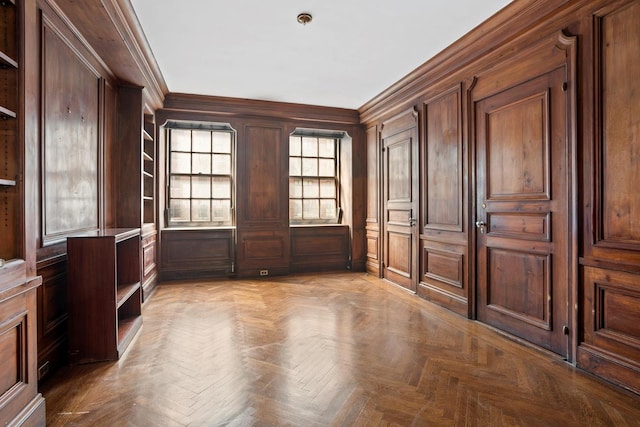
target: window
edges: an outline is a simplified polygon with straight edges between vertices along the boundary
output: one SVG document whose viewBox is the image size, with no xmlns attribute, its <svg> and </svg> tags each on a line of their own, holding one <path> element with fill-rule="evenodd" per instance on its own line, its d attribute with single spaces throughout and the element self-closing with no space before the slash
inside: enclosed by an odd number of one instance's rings
<svg viewBox="0 0 640 427">
<path fill-rule="evenodd" d="M 169 167 L 168 218 L 169 226 L 227 226 L 233 224 L 234 180 L 234 153 L 235 131 L 228 125 L 169 122 L 167 126 L 169 153 Z"/>
<path fill-rule="evenodd" d="M 289 179 L 289 200 L 290 224 L 309 224 L 338 223 L 340 218 L 338 176 L 338 167 L 339 143 L 343 133 L 303 130 L 298 130 L 290 136 L 289 146 L 290 150 L 289 161 L 290 168 Z"/>
</svg>

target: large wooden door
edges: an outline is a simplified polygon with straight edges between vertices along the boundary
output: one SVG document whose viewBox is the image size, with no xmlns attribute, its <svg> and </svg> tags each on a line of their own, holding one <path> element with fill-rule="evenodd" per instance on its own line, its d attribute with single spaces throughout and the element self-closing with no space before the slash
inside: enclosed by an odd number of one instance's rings
<svg viewBox="0 0 640 427">
<path fill-rule="evenodd" d="M 416 222 L 418 215 L 418 152 L 415 126 L 386 136 L 384 130 L 382 139 L 384 165 L 383 169 L 384 197 L 384 229 L 383 274 L 384 278 L 415 292 L 417 280 L 417 229 Z"/>
<path fill-rule="evenodd" d="M 478 289 L 477 312 L 478 319 L 562 355 L 567 355 L 568 343 L 565 327 L 568 323 L 569 266 L 568 193 L 568 155 L 566 106 L 563 69 L 558 69 L 476 103 L 477 229 L 477 281 Z"/>
</svg>

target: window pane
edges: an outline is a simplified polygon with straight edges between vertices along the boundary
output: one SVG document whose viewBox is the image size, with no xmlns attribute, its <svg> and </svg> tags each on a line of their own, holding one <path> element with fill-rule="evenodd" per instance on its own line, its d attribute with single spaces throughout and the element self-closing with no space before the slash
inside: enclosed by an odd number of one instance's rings
<svg viewBox="0 0 640 427">
<path fill-rule="evenodd" d="M 290 209 L 289 213 L 290 219 L 302 219 L 302 200 L 290 200 Z"/>
<path fill-rule="evenodd" d="M 231 205 L 230 200 L 212 200 L 213 216 L 213 221 L 218 221 L 231 222 Z"/>
<path fill-rule="evenodd" d="M 190 177 L 180 176 L 172 176 L 170 183 L 170 198 L 190 198 Z"/>
<path fill-rule="evenodd" d="M 315 198 L 319 197 L 319 180 L 315 179 L 305 179 L 303 183 L 303 196 L 306 198 Z"/>
<path fill-rule="evenodd" d="M 301 156 L 301 137 L 297 137 L 294 136 L 290 137 L 290 156 Z"/>
<path fill-rule="evenodd" d="M 191 200 L 192 208 L 191 213 L 193 222 L 207 222 L 211 221 L 210 200 Z"/>
<path fill-rule="evenodd" d="M 213 132 L 213 152 L 220 153 L 231 153 L 231 133 L 227 132 Z"/>
<path fill-rule="evenodd" d="M 171 173 L 184 173 L 188 174 L 191 173 L 191 155 L 187 153 L 177 153 L 173 152 L 175 153 L 171 153 Z"/>
<path fill-rule="evenodd" d="M 171 132 L 171 151 L 182 151 L 191 152 L 191 130 L 174 130 L 169 131 Z"/>
<path fill-rule="evenodd" d="M 220 174 L 231 175 L 231 156 L 228 154 L 213 154 L 213 174 Z"/>
<path fill-rule="evenodd" d="M 336 198 L 336 187 L 334 179 L 321 179 L 320 182 L 320 197 L 325 198 Z"/>
<path fill-rule="evenodd" d="M 194 176 L 192 179 L 192 196 L 190 197 L 197 198 L 210 198 L 211 194 L 211 178 L 207 176 L 201 177 L 203 176 Z"/>
<path fill-rule="evenodd" d="M 193 172 L 191 173 L 198 174 L 211 174 L 211 154 L 193 154 Z"/>
<path fill-rule="evenodd" d="M 213 177 L 213 191 L 212 198 L 228 199 L 232 198 L 231 197 L 231 181 L 229 177 Z"/>
<path fill-rule="evenodd" d="M 320 200 L 320 219 L 332 219 L 336 217 L 336 205 L 335 200 L 332 199 L 328 200 Z"/>
<path fill-rule="evenodd" d="M 303 200 L 303 215 L 304 219 L 319 219 L 319 200 L 315 199 L 310 200 Z"/>
<path fill-rule="evenodd" d="M 318 174 L 318 169 L 317 158 L 313 158 L 309 159 L 307 158 L 303 158 L 302 161 L 302 175 L 305 176 L 317 176 Z"/>
<path fill-rule="evenodd" d="M 302 140 L 302 155 L 309 157 L 317 157 L 318 153 L 318 145 L 317 138 L 303 137 Z"/>
<path fill-rule="evenodd" d="M 192 133 L 192 141 L 193 147 L 192 152 L 202 152 L 207 153 L 211 152 L 211 133 L 208 131 L 198 131 L 194 130 Z"/>
<path fill-rule="evenodd" d="M 301 163 L 302 159 L 300 158 L 290 158 L 290 175 L 293 176 L 300 176 L 302 173 L 302 168 Z"/>
<path fill-rule="evenodd" d="M 318 160 L 319 164 L 319 171 L 318 175 L 321 176 L 329 176 L 334 177 L 335 175 L 335 163 L 333 159 L 320 159 Z"/>
<path fill-rule="evenodd" d="M 302 179 L 290 179 L 290 195 L 288 195 L 292 198 L 302 198 L 303 194 L 302 187 Z"/>
<path fill-rule="evenodd" d="M 190 219 L 190 200 L 174 200 L 176 199 L 170 201 L 170 221 L 175 222 L 188 222 Z"/>
<path fill-rule="evenodd" d="M 169 223 L 182 223 L 191 225 L 228 224 L 233 224 L 232 208 L 233 200 L 233 132 L 226 131 L 170 129 L 167 135 L 171 145 L 169 169 Z"/>
<path fill-rule="evenodd" d="M 319 138 L 319 157 L 335 157 L 335 140 L 333 139 Z"/>
</svg>

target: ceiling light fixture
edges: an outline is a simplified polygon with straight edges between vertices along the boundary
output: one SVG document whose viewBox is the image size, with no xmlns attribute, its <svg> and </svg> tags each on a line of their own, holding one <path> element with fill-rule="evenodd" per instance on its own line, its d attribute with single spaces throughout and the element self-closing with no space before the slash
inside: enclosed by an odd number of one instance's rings
<svg viewBox="0 0 640 427">
<path fill-rule="evenodd" d="M 297 21 L 305 26 L 308 22 L 309 24 L 312 20 L 312 15 L 309 13 L 305 13 L 300 13 L 297 17 Z"/>
</svg>

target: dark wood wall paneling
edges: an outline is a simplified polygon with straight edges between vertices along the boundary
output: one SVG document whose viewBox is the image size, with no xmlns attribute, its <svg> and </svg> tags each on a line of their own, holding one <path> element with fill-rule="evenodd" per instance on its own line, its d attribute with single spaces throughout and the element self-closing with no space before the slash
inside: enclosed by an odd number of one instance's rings
<svg viewBox="0 0 640 427">
<path fill-rule="evenodd" d="M 41 91 L 32 94 L 33 98 L 42 102 L 42 109 L 34 108 L 33 112 L 38 114 L 41 129 L 40 154 L 34 153 L 34 160 L 40 167 L 38 174 L 43 177 L 37 202 L 33 208 L 39 213 L 33 216 L 38 230 L 34 255 L 37 262 L 37 273 L 43 277 L 43 284 L 38 291 L 38 364 L 41 377 L 67 361 L 67 326 L 66 235 L 106 227 L 141 227 L 141 186 L 135 183 L 140 181 L 142 124 L 143 111 L 151 111 L 162 102 L 161 81 L 155 81 L 150 90 L 123 84 L 128 78 L 147 84 L 156 77 L 152 68 L 132 71 L 143 63 L 145 54 L 138 50 L 127 49 L 122 45 L 136 41 L 135 32 L 127 30 L 115 37 L 105 37 L 113 31 L 114 19 L 121 29 L 132 23 L 117 13 L 96 26 L 95 18 L 82 20 L 79 16 L 98 5 L 90 2 L 79 5 L 65 1 L 41 0 L 37 2 L 38 14 L 34 13 L 34 27 L 41 35 L 34 52 L 43 51 L 34 67 Z M 152 223 L 142 247 L 146 291 L 150 291 L 156 279 L 155 260 L 155 227 Z M 101 5 L 94 12 L 105 15 L 106 9 Z M 131 55 L 138 55 L 138 61 L 132 61 Z M 108 8 L 113 8 L 116 3 L 109 3 Z"/>
<path fill-rule="evenodd" d="M 58 241 L 68 234 L 95 229 L 99 226 L 99 149 L 101 144 L 100 123 L 102 81 L 99 72 L 75 50 L 75 45 L 51 22 L 47 13 L 42 15 L 42 49 L 43 53 L 42 76 L 43 84 L 42 151 L 42 231 L 43 245 Z"/>
<path fill-rule="evenodd" d="M 564 30 L 580 39 L 579 70 L 566 69 L 570 93 L 575 84 L 573 72 L 579 74 L 577 93 L 570 94 L 581 103 L 568 109 L 573 126 L 569 131 L 570 145 L 580 141 L 580 152 L 566 162 L 567 177 L 581 176 L 582 182 L 570 182 L 567 231 L 569 242 L 569 304 L 575 299 L 577 308 L 569 329 L 577 365 L 640 393 L 640 333 L 637 328 L 640 310 L 640 238 L 637 234 L 640 205 L 633 185 L 638 179 L 638 98 L 637 77 L 639 4 L 637 0 L 525 0 L 514 3 L 365 105 L 358 111 L 184 95 L 168 96 L 163 117 L 229 122 L 243 134 L 246 125 L 262 129 L 281 129 L 281 146 L 286 146 L 286 137 L 296 126 L 347 130 L 355 139 L 351 154 L 353 202 L 349 220 L 353 262 L 378 275 L 382 272 L 381 124 L 403 110 L 419 109 L 421 181 L 419 293 L 460 313 L 475 314 L 476 252 L 476 186 L 474 102 L 482 99 L 484 81 L 490 81 L 494 68 L 522 52 L 528 52 L 542 37 L 555 36 Z M 132 10 L 113 0 L 83 8 L 67 0 L 38 2 L 56 35 L 70 48 L 72 64 L 90 71 L 97 84 L 84 101 L 97 97 L 98 122 L 87 124 L 88 131 L 95 127 L 99 141 L 97 179 L 97 224 L 102 227 L 116 220 L 117 210 L 102 199 L 113 200 L 117 190 L 111 187 L 109 143 L 116 115 L 110 115 L 117 94 L 115 74 L 143 87 L 149 79 L 156 80 L 150 102 L 157 108 L 166 89 L 155 67 L 142 66 L 149 50 L 130 49 L 131 45 L 147 46 L 145 42 L 130 31 L 122 31 Z M 44 245 L 43 233 L 37 239 L 38 249 L 24 255 L 38 260 L 38 273 L 44 275 L 46 287 L 39 294 L 41 332 L 39 365 L 64 345 L 54 331 L 64 325 L 64 302 L 60 284 L 65 273 L 64 244 Z M 255 213 L 244 221 L 248 237 L 257 236 L 258 245 L 247 249 L 252 263 L 276 240 Z M 484 97 L 521 83 L 523 68 L 506 74 L 495 89 L 487 88 Z M 46 228 L 46 216 L 35 215 L 35 211 L 45 212 L 45 205 L 35 204 L 33 215 L 26 214 L 25 228 Z M 280 194 L 280 202 L 288 190 L 282 182 L 276 191 L 261 181 L 256 189 Z M 282 228 L 274 230 L 294 245 L 299 233 Z M 59 13 L 62 9 L 81 30 L 70 31 Z M 278 261 L 295 261 L 284 242 Z M 538 52 L 538 64 L 546 64 L 553 48 Z M 509 229 L 510 225 L 494 215 L 491 226 Z M 94 26 L 96 16 L 104 16 L 109 25 Z M 26 139 L 35 140 L 38 126 L 31 126 Z M 252 157 L 239 150 L 238 160 L 253 162 Z M 247 264 L 246 273 L 254 273 L 259 263 Z M 574 249 L 579 226 L 581 236 L 579 251 Z M 267 203 L 267 222 L 276 223 Z M 67 228 L 69 224 L 53 223 L 53 230 Z M 24 111 L 34 115 L 40 110 L 32 105 Z M 39 99 L 33 85 L 30 99 Z M 367 201 L 359 200 L 357 194 L 368 194 Z M 449 191 L 432 182 L 438 178 Z M 30 160 L 38 158 L 32 146 Z M 50 71 L 61 66 L 53 60 Z M 576 121 L 578 109 L 585 120 Z M 571 203 L 581 200 L 579 211 Z M 268 141 L 269 133 L 257 133 Z M 544 230 L 544 218 L 536 224 Z M 116 68 L 107 69 L 103 60 Z M 165 196 L 162 184 L 158 195 Z"/>
<path fill-rule="evenodd" d="M 580 286 L 582 330 L 578 347 L 578 365 L 640 393 L 640 273 L 640 194 L 637 187 L 640 177 L 640 81 L 637 76 L 640 65 L 640 1 L 617 1 L 606 5 L 594 12 L 590 22 L 593 47 L 586 54 L 594 57 L 586 63 L 591 69 L 585 71 L 585 99 L 593 101 L 594 109 L 585 108 L 585 121 L 591 123 L 595 132 L 591 138 L 585 138 L 583 199 L 584 203 L 582 275 Z"/>
<path fill-rule="evenodd" d="M 465 134 L 463 126 L 463 102 L 465 98 L 462 84 L 458 84 L 436 92 L 422 100 L 421 178 L 422 192 L 420 242 L 421 252 L 418 294 L 429 300 L 440 303 L 464 315 L 469 315 L 470 306 L 469 302 L 468 253 L 468 238 L 466 221 L 468 188 L 466 184 L 468 151 L 468 144 L 463 144 Z"/>
<path fill-rule="evenodd" d="M 379 277 L 381 273 L 380 222 L 379 216 L 380 208 L 380 176 L 381 149 L 379 145 L 378 130 L 378 126 L 374 125 L 366 130 L 367 188 L 366 223 L 366 271 L 374 275 Z"/>
<path fill-rule="evenodd" d="M 105 177 L 103 163 L 110 161 L 104 157 L 104 132 L 111 127 L 106 120 L 111 120 L 113 115 L 104 114 L 104 106 L 116 101 L 111 86 L 106 86 L 104 76 L 110 77 L 110 73 L 88 47 L 68 27 L 56 9 L 46 2 L 38 2 L 40 17 L 42 61 L 37 67 L 43 91 L 36 96 L 44 102 L 40 121 L 42 128 L 40 174 L 43 178 L 37 205 L 39 230 L 37 242 L 37 273 L 43 277 L 43 284 L 38 291 L 38 366 L 42 377 L 67 361 L 67 328 L 66 249 L 65 236 L 72 233 L 100 227 L 109 211 L 102 202 L 101 186 Z"/>
<path fill-rule="evenodd" d="M 182 277 L 196 277 L 229 274 L 229 263 L 236 261 L 233 272 L 240 277 L 258 276 L 261 270 L 268 270 L 269 275 L 324 269 L 327 263 L 317 262 L 327 256 L 329 264 L 340 269 L 351 268 L 363 270 L 365 263 L 365 186 L 364 137 L 356 111 L 295 104 L 178 94 L 167 94 L 164 108 L 156 113 L 159 126 L 170 119 L 227 123 L 236 130 L 237 148 L 236 222 L 233 251 L 234 259 L 225 259 L 225 264 L 211 263 L 213 269 L 180 270 Z M 297 127 L 345 131 L 348 135 L 341 147 L 341 201 L 343 212 L 343 223 L 348 232 L 348 251 L 344 249 L 344 240 L 333 235 L 339 227 L 311 227 L 306 231 L 293 230 L 289 227 L 288 196 L 289 186 L 288 177 L 289 136 Z M 159 245 L 162 254 L 160 267 L 162 278 L 177 277 L 179 260 L 172 258 L 174 242 L 177 238 L 184 244 L 201 245 L 196 241 L 216 231 L 211 230 L 162 229 Z M 310 253 L 311 247 L 304 247 L 300 244 L 315 233 L 332 247 L 313 246 L 315 252 Z M 193 260 L 183 260 L 189 264 L 197 264 L 201 262 L 192 250 Z M 303 251 L 311 260 L 303 260 L 298 250 Z M 163 194 L 160 200 L 162 210 L 167 195 Z M 202 247 L 203 251 L 210 253 L 210 248 Z M 164 188 L 167 183 L 161 182 L 160 189 Z M 303 240 L 293 240 L 294 236 Z"/>
<path fill-rule="evenodd" d="M 562 286 L 569 312 L 561 315 L 563 322 L 546 325 L 552 330 L 565 327 L 566 336 L 552 339 L 566 341 L 566 357 L 580 367 L 640 393 L 640 263 L 640 197 L 634 187 L 640 178 L 639 133 L 640 104 L 637 71 L 640 67 L 640 3 L 636 0 L 610 0 L 550 1 L 529 0 L 513 3 L 359 109 L 367 132 L 367 271 L 381 275 L 384 243 L 380 228 L 385 215 L 380 200 L 383 184 L 380 125 L 402 111 L 416 107 L 420 114 L 421 210 L 419 295 L 470 317 L 477 316 L 477 275 L 485 260 L 477 260 L 476 241 L 485 241 L 474 224 L 480 214 L 486 214 L 486 230 L 498 239 L 517 235 L 541 248 L 535 241 L 556 242 L 566 258 L 545 270 L 549 273 L 561 266 L 563 279 L 556 286 Z M 544 96 L 550 102 L 561 102 L 568 123 L 562 135 L 551 133 L 541 136 L 552 142 L 546 155 L 556 160 L 540 175 L 543 185 L 558 185 L 559 174 L 567 181 L 552 192 L 567 191 L 550 210 L 518 219 L 504 211 L 484 212 L 477 191 L 487 178 L 477 165 L 477 139 L 480 127 L 477 106 L 485 100 L 553 71 L 562 76 L 561 88 L 551 85 Z M 555 302 L 531 309 L 549 321 Z M 566 91 L 566 96 L 553 98 L 557 90 Z M 556 121 L 560 118 L 547 110 L 549 120 Z M 543 287 L 551 298 L 555 289 Z M 545 273 L 542 283 L 552 278 Z M 563 150 L 556 146 L 563 139 Z M 551 226 L 559 215 L 560 223 Z"/>
<path fill-rule="evenodd" d="M 343 270 L 349 267 L 349 254 L 350 240 L 349 227 L 345 225 L 318 227 L 295 226 L 291 228 L 291 253 L 290 272 L 306 272 Z"/>
<path fill-rule="evenodd" d="M 238 273 L 242 276 L 258 276 L 261 270 L 268 270 L 270 274 L 285 274 L 289 272 L 290 248 L 288 217 L 288 135 L 283 126 L 276 123 L 246 123 L 238 139 L 237 158 L 237 198 L 238 256 Z"/>
<path fill-rule="evenodd" d="M 235 271 L 235 230 L 231 228 L 220 228 L 218 229 L 166 229 L 161 231 L 162 241 L 160 263 L 162 280 L 171 280 L 189 277 L 221 277 L 232 275 Z"/>
</svg>

